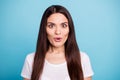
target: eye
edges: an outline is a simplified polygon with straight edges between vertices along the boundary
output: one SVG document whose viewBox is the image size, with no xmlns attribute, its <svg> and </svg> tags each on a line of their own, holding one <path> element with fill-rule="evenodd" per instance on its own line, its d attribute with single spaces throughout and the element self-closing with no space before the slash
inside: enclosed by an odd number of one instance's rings
<svg viewBox="0 0 120 80">
<path fill-rule="evenodd" d="M 49 23 L 48 22 L 47 27 L 52 28 L 55 26 L 53 23 Z"/>
<path fill-rule="evenodd" d="M 62 23 L 62 27 L 64 28 L 68 27 L 68 24 L 66 23 Z"/>
</svg>

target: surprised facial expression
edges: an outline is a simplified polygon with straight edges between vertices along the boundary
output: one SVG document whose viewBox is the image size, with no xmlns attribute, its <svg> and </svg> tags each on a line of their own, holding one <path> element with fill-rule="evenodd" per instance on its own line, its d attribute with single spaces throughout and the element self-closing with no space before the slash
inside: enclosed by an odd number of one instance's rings
<svg viewBox="0 0 120 80">
<path fill-rule="evenodd" d="M 55 13 L 51 15 L 50 15 L 47 20 L 46 33 L 47 31 L 47 37 L 50 43 L 53 47 L 60 47 L 64 46 L 65 43 L 68 37 L 69 33 L 69 29 L 68 20 L 63 14 L 59 13 Z"/>
</svg>

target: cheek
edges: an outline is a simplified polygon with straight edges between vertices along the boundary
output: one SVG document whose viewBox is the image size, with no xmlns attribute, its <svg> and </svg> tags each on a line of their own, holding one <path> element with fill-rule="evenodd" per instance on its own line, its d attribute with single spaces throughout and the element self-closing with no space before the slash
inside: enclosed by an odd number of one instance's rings
<svg viewBox="0 0 120 80">
<path fill-rule="evenodd" d="M 46 30 L 47 34 L 47 37 L 49 41 L 52 39 L 53 32 L 49 30 Z"/>
<path fill-rule="evenodd" d="M 46 30 L 47 36 L 51 36 L 53 34 L 51 30 L 47 29 Z"/>
<path fill-rule="evenodd" d="M 69 30 L 70 29 L 66 30 L 62 33 L 64 33 L 64 35 L 68 36 L 69 34 Z"/>
<path fill-rule="evenodd" d="M 69 31 L 64 31 L 64 35 L 63 33 L 64 38 L 66 38 L 67 39 L 69 35 Z"/>
</svg>

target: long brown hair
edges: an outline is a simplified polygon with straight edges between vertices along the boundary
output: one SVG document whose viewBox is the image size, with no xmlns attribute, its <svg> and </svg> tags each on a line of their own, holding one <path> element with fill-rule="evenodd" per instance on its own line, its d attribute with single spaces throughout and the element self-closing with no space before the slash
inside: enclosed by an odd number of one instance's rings
<svg viewBox="0 0 120 80">
<path fill-rule="evenodd" d="M 49 7 L 48 7 L 44 13 L 41 20 L 40 29 L 39 31 L 37 43 L 35 56 L 34 59 L 33 68 L 31 78 L 31 80 L 39 80 L 39 79 L 41 76 L 43 70 L 45 58 L 46 53 L 48 50 L 50 44 L 47 38 L 46 29 L 47 21 L 48 17 L 54 13 L 60 13 L 64 15 L 68 20 L 69 28 L 70 29 L 68 38 L 66 42 L 65 43 L 65 56 L 67 63 L 68 72 L 71 80 L 83 80 L 83 73 L 81 64 L 81 60 L 80 53 L 76 40 L 75 35 L 74 26 L 71 15 L 70 14 L 66 8 L 62 6 L 58 5 L 53 5 Z"/>
</svg>

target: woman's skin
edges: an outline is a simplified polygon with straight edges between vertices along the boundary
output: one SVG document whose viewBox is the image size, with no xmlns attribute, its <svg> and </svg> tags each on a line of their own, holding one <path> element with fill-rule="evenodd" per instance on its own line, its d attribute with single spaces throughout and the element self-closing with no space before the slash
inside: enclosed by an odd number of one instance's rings
<svg viewBox="0 0 120 80">
<path fill-rule="evenodd" d="M 46 55 L 46 60 L 50 62 L 51 63 L 55 64 L 59 64 L 65 62 L 65 57 L 64 53 L 65 55 L 64 45 L 67 39 L 69 34 L 69 30 L 68 21 L 66 17 L 62 14 L 58 13 L 55 13 L 53 14 L 48 18 L 47 23 L 46 30 L 48 38 L 49 41 L 51 45 L 50 44 L 49 49 Z"/>
<path fill-rule="evenodd" d="M 59 13 L 56 13 L 52 14 L 52 15 L 48 17 L 47 22 L 46 30 L 47 34 L 47 37 L 50 43 L 49 49 L 46 54 L 45 59 L 49 62 L 53 64 L 57 64 L 64 63 L 66 61 L 65 58 L 65 49 L 64 45 L 68 37 L 69 33 L 69 29 L 68 20 L 63 14 Z M 92 80 L 92 78 L 90 77 L 88 77 L 83 80 Z M 26 80 L 30 80 L 28 79 L 23 79 Z"/>
</svg>

